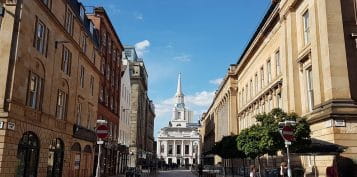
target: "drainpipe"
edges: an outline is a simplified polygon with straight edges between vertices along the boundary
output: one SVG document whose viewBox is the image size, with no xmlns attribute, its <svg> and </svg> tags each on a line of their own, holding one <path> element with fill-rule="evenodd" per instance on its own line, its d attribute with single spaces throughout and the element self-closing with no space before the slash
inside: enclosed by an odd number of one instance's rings
<svg viewBox="0 0 357 177">
<path fill-rule="evenodd" d="M 11 45 L 9 60 L 9 65 L 7 77 L 5 93 L 4 111 L 7 112 L 9 112 L 9 105 L 11 102 L 11 95 L 10 95 L 12 88 L 13 84 L 14 76 L 15 63 L 18 51 L 18 47 L 20 19 L 23 0 L 17 0 L 16 4 L 15 17 L 13 29 L 13 33 Z"/>
</svg>

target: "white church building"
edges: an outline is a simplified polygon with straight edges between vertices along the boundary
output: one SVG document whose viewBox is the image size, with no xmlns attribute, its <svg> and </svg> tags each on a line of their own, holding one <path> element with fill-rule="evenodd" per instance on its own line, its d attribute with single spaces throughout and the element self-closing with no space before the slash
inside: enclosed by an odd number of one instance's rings
<svg viewBox="0 0 357 177">
<path fill-rule="evenodd" d="M 181 78 L 181 74 L 179 74 L 177 90 L 176 96 L 176 102 L 174 106 L 173 111 L 172 118 L 168 126 L 161 129 L 157 141 L 157 158 L 164 160 L 168 164 L 176 164 L 182 166 L 186 165 L 199 164 L 200 152 L 200 136 L 198 132 L 198 123 L 193 123 L 193 112 L 185 108 L 184 98 L 184 94 L 182 92 Z"/>
</svg>

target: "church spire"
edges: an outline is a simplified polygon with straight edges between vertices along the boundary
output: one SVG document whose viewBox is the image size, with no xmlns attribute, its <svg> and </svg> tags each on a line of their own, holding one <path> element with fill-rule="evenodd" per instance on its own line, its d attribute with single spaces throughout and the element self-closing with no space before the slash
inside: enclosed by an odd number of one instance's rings
<svg viewBox="0 0 357 177">
<path fill-rule="evenodd" d="M 179 73 L 178 80 L 177 90 L 176 95 L 176 107 L 184 107 L 184 94 L 182 92 L 181 74 L 182 73 Z"/>
<path fill-rule="evenodd" d="M 179 73 L 178 80 L 177 89 L 176 96 L 181 95 L 183 95 L 182 91 L 181 80 L 181 73 Z"/>
</svg>

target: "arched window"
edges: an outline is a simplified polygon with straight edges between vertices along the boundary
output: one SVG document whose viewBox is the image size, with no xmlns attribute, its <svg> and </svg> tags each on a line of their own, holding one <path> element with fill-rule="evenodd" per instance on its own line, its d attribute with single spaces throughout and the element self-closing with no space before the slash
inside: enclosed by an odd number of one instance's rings
<svg viewBox="0 0 357 177">
<path fill-rule="evenodd" d="M 40 144 L 37 136 L 32 132 L 27 132 L 25 133 L 24 133 L 18 145 L 18 148 L 17 157 L 19 160 L 18 165 L 16 171 L 16 177 L 36 177 L 37 175 L 38 162 L 39 158 L 39 154 Z"/>
<path fill-rule="evenodd" d="M 52 140 L 49 149 L 48 163 L 47 170 L 47 177 L 61 177 L 62 175 L 63 164 L 64 154 L 64 144 L 62 140 L 58 138 Z"/>
<path fill-rule="evenodd" d="M 81 147 L 79 143 L 74 143 L 71 148 L 71 150 L 73 154 L 73 163 L 74 177 L 79 177 L 80 173 L 81 156 Z"/>
</svg>

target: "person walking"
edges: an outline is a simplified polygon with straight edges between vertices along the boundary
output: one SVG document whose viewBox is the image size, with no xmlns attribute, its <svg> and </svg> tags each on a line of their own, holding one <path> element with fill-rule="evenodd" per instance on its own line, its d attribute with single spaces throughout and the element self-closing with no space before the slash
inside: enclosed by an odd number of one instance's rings
<svg viewBox="0 0 357 177">
<path fill-rule="evenodd" d="M 288 177 L 288 170 L 287 163 L 286 162 L 282 162 L 280 166 L 280 176 L 283 177 Z"/>
<path fill-rule="evenodd" d="M 255 166 L 256 165 L 251 165 L 250 168 L 250 172 L 249 177 L 257 177 L 257 170 Z"/>
</svg>

